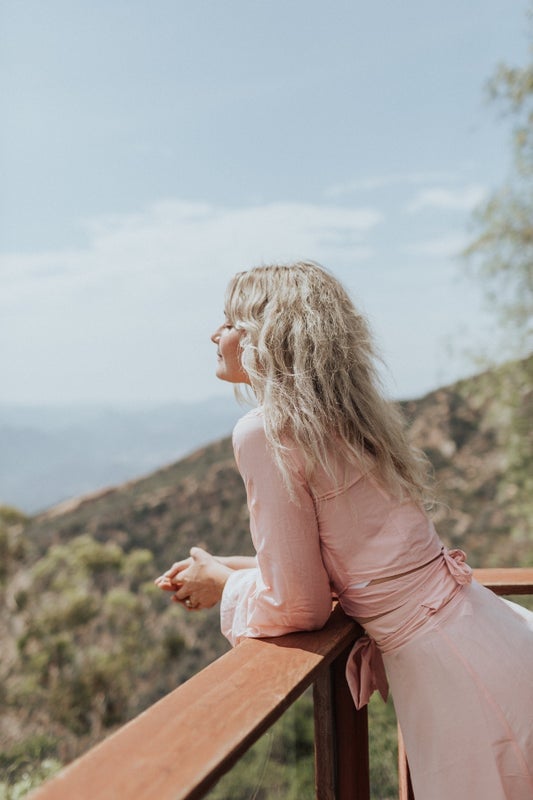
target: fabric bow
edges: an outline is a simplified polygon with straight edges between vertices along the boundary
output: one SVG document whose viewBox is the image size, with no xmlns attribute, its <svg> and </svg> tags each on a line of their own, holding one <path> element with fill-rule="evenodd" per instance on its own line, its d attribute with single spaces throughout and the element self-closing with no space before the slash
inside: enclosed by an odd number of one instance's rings
<svg viewBox="0 0 533 800">
<path fill-rule="evenodd" d="M 375 690 L 379 691 L 383 700 L 387 700 L 389 688 L 382 656 L 374 640 L 365 634 L 355 643 L 348 657 L 346 665 L 346 679 L 356 707 L 359 710 L 369 702 L 370 697 Z"/>
<path fill-rule="evenodd" d="M 466 562 L 466 556 L 465 552 L 459 549 L 447 550 L 445 547 L 443 551 L 443 556 L 449 571 L 458 584 L 464 585 L 472 582 L 472 569 Z"/>
</svg>

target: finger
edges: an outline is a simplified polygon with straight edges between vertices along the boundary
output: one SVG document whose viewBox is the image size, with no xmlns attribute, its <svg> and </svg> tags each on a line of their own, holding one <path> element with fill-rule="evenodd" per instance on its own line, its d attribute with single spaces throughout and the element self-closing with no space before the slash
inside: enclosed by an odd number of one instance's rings
<svg viewBox="0 0 533 800">
<path fill-rule="evenodd" d="M 185 599 L 189 597 L 191 592 L 191 587 L 190 582 L 185 575 L 183 581 L 179 584 L 173 586 L 173 590 L 178 599 Z"/>
<path fill-rule="evenodd" d="M 169 577 L 174 577 L 182 571 L 188 568 L 192 564 L 192 560 L 190 557 L 175 563 L 171 568 L 163 574 Z"/>
<path fill-rule="evenodd" d="M 172 601 L 181 605 L 189 611 L 199 610 L 200 604 L 195 601 L 194 602 L 190 596 L 184 597 L 178 597 L 176 593 L 172 598 Z"/>
<path fill-rule="evenodd" d="M 207 558 L 213 558 L 205 549 L 195 546 L 191 548 L 190 553 L 191 558 L 196 561 L 204 560 Z"/>
<path fill-rule="evenodd" d="M 163 576 L 159 577 L 154 582 L 158 588 L 163 589 L 161 590 L 175 592 L 177 587 L 182 585 L 176 581 L 176 579 L 172 580 Z"/>
<path fill-rule="evenodd" d="M 194 599 L 190 596 L 184 599 L 180 599 L 175 596 L 173 600 L 178 603 L 185 607 L 189 611 L 196 611 L 201 610 L 202 607 L 200 602 Z"/>
<path fill-rule="evenodd" d="M 187 558 L 175 563 L 166 571 L 165 571 L 161 577 L 173 578 L 180 572 L 190 566 L 192 562 L 192 558 Z"/>
<path fill-rule="evenodd" d="M 179 573 L 177 573 L 175 577 L 171 577 L 165 573 L 162 575 L 154 579 L 154 582 L 158 585 L 175 585 L 182 582 L 181 574 L 183 574 L 183 570 Z"/>
<path fill-rule="evenodd" d="M 186 605 L 184 600 L 177 598 L 175 595 L 171 598 L 172 602 L 173 602 L 178 604 L 185 608 L 185 609 L 190 610 Z"/>
<path fill-rule="evenodd" d="M 177 590 L 179 591 L 176 591 L 176 587 L 174 587 L 174 596 L 179 600 L 184 600 L 188 598 L 189 598 L 191 589 L 184 586 L 182 586 Z"/>
</svg>

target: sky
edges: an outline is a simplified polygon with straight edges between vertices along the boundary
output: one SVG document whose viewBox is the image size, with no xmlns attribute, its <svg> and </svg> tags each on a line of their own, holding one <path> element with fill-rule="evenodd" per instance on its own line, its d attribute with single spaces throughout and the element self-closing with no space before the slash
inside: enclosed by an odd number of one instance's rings
<svg viewBox="0 0 533 800">
<path fill-rule="evenodd" d="M 494 322 L 484 309 L 482 287 L 466 276 L 460 253 L 473 236 L 472 212 L 508 175 L 511 163 L 510 122 L 486 99 L 485 85 L 499 62 L 521 65 L 528 59 L 527 0 L 407 0 L 401 3 L 382 0 L 149 0 L 0 0 L 0 353 L 2 368 L 0 403 L 46 405 L 91 403 L 134 406 L 197 400 L 231 391 L 215 379 L 215 349 L 208 337 L 221 321 L 225 286 L 235 271 L 263 263 L 311 258 L 327 266 L 345 283 L 359 307 L 368 315 L 388 370 L 385 380 L 391 397 L 414 397 L 475 370 L 468 352 L 492 345 Z"/>
</svg>

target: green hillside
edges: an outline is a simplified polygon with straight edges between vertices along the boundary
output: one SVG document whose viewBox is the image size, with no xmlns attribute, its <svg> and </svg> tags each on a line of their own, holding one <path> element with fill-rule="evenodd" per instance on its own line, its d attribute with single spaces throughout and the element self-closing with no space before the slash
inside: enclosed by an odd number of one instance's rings
<svg viewBox="0 0 533 800">
<path fill-rule="evenodd" d="M 196 543 L 220 554 L 251 553 L 244 489 L 234 464 L 230 440 L 221 440 L 144 479 L 69 502 L 28 520 L 6 508 L 0 516 L 1 589 L 3 600 L 0 621 L 0 677 L 2 706 L 0 763 L 5 798 L 20 796 L 23 789 L 60 764 L 66 763 L 225 651 L 229 647 L 219 632 L 217 610 L 192 614 L 173 604 L 153 585 L 153 578 Z M 472 566 L 521 565 L 531 564 L 529 454 L 524 445 L 529 435 L 530 398 L 524 378 L 531 370 L 531 360 L 458 383 L 405 404 L 413 440 L 428 452 L 434 466 L 439 501 L 433 514 L 444 541 L 467 550 Z M 394 751 L 383 744 L 390 736 L 391 711 L 379 708 L 375 712 L 374 729 L 379 731 L 374 781 L 381 782 L 380 798 L 393 791 Z M 283 724 L 282 741 L 291 740 L 302 764 L 310 761 L 308 699 Z M 305 778 L 298 773 L 294 778 L 305 798 Z M 254 774 L 261 755 L 251 755 Z M 294 742 L 294 726 L 303 733 Z"/>
</svg>

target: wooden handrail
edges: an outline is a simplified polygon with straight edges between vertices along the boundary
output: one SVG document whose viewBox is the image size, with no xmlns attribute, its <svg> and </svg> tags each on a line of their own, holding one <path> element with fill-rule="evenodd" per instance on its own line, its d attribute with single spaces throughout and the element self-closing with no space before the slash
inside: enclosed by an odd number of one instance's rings
<svg viewBox="0 0 533 800">
<path fill-rule="evenodd" d="M 362 633 L 362 629 L 336 606 L 325 628 L 311 633 L 300 632 L 270 639 L 249 639 L 214 662 L 66 768 L 31 794 L 32 800 L 116 800 L 121 797 L 142 800 L 191 800 L 202 797 L 206 792 L 335 659 Z"/>
<path fill-rule="evenodd" d="M 475 579 L 500 596 L 509 594 L 518 595 L 524 595 L 533 594 L 533 568 L 488 568 L 486 569 L 477 569 L 473 570 Z"/>
<path fill-rule="evenodd" d="M 31 793 L 32 800 L 114 800 L 118 798 L 144 800 L 199 800 L 208 790 L 303 692 L 310 684 L 315 683 L 315 702 L 320 758 L 316 763 L 320 799 L 368 798 L 368 763 L 363 754 L 354 768 L 356 746 L 364 736 L 366 751 L 366 712 L 355 712 L 343 675 L 343 661 L 351 645 L 363 632 L 337 605 L 325 627 L 319 631 L 295 633 L 272 639 L 248 639 L 210 665 Z M 474 570 L 475 577 L 499 594 L 533 594 L 533 569 Z M 408 772 L 404 770 L 399 796 L 411 797 Z M 343 753 L 342 742 L 347 743 L 349 752 Z"/>
</svg>

